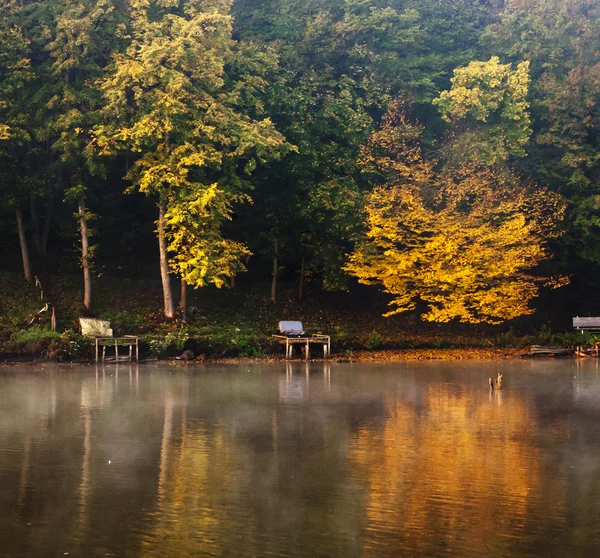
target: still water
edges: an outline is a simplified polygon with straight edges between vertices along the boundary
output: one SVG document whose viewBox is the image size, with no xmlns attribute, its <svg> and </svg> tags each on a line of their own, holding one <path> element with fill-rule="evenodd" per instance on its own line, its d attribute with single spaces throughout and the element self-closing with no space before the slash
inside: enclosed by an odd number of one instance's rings
<svg viewBox="0 0 600 558">
<path fill-rule="evenodd" d="M 533 362 L 410 363 L 379 365 L 310 363 L 189 367 L 154 366 L 86 367 L 11 367 L 0 369 L 0 556 L 495 556 L 600 556 L 600 371 L 596 360 Z M 504 390 L 490 393 L 486 379 L 500 371 L 504 373 Z"/>
</svg>

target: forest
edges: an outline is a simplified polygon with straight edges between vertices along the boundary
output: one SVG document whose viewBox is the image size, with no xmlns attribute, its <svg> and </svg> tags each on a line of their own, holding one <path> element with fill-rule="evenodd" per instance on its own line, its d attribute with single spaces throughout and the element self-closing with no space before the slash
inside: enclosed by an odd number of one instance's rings
<svg viewBox="0 0 600 558">
<path fill-rule="evenodd" d="M 405 331 L 419 323 L 438 338 L 476 331 L 508 345 L 515 331 L 568 329 L 570 316 L 598 314 L 600 303 L 596 290 L 600 268 L 600 1 L 593 0 L 0 0 L 0 243 L 0 336 L 9 346 L 26 345 L 23 326 L 38 307 L 42 285 L 63 329 L 75 329 L 77 315 L 104 316 L 128 332 L 153 332 L 153 342 L 180 351 L 191 337 L 217 335 L 236 354 L 262 354 L 266 336 L 284 316 L 302 317 L 338 336 L 341 348 L 357 341 L 366 348 L 413 346 L 406 338 L 391 340 L 386 331 Z M 52 332 L 44 322 L 33 326 L 36 333 L 72 346 L 74 337 Z"/>
</svg>

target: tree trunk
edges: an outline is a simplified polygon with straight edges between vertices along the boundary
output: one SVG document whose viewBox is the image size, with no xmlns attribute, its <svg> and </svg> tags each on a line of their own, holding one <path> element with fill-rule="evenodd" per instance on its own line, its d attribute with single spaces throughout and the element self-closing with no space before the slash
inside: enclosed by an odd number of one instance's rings
<svg viewBox="0 0 600 558">
<path fill-rule="evenodd" d="M 274 241 L 273 264 L 272 278 L 271 293 L 271 302 L 276 303 L 277 278 L 278 274 L 278 240 L 276 237 Z"/>
<path fill-rule="evenodd" d="M 299 300 L 302 301 L 303 295 L 303 283 L 305 267 L 305 257 L 306 256 L 302 255 L 299 281 L 298 296 Z"/>
<path fill-rule="evenodd" d="M 236 287 L 236 276 L 234 275 L 233 274 L 230 278 L 230 287 L 233 289 L 237 288 Z"/>
<path fill-rule="evenodd" d="M 92 306 L 92 293 L 91 276 L 89 256 L 89 242 L 87 222 L 85 214 L 85 203 L 83 199 L 78 199 L 78 211 L 81 236 L 82 258 L 82 264 L 84 279 L 84 308 L 88 311 L 90 311 Z"/>
<path fill-rule="evenodd" d="M 184 322 L 187 320 L 186 311 L 187 307 L 186 300 L 186 283 L 184 279 L 182 279 L 181 282 L 180 308 L 182 313 L 182 318 Z"/>
<path fill-rule="evenodd" d="M 33 227 L 33 233 L 32 237 L 35 250 L 37 254 L 41 254 L 41 244 L 40 229 L 39 216 L 37 210 L 37 206 L 35 197 L 31 195 L 30 200 L 30 209 L 31 219 Z"/>
<path fill-rule="evenodd" d="M 164 307 L 164 315 L 169 319 L 174 317 L 174 304 L 170 281 L 169 275 L 168 264 L 167 245 L 165 237 L 165 217 L 166 209 L 165 205 L 161 203 L 159 207 L 158 233 L 161 277 L 163 289 Z"/>
<path fill-rule="evenodd" d="M 41 252 L 44 256 L 47 252 L 48 240 L 52 221 L 53 217 L 54 205 L 54 196 L 51 194 L 49 194 L 46 199 L 47 206 L 46 211 L 46 215 L 44 225 L 44 229 L 42 234 L 41 245 Z"/>
<path fill-rule="evenodd" d="M 25 232 L 23 224 L 22 214 L 20 208 L 16 208 L 16 216 L 18 229 L 18 233 L 20 242 L 23 265 L 25 280 L 29 282 L 32 280 L 31 268 L 28 249 L 26 239 Z"/>
</svg>

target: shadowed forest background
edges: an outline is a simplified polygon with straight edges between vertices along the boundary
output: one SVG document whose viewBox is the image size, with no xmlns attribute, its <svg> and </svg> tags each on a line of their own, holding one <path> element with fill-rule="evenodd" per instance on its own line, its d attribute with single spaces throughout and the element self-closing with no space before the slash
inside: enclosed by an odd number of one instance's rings
<svg viewBox="0 0 600 558">
<path fill-rule="evenodd" d="M 339 349 L 518 345 L 523 338 L 553 342 L 552 330 L 569 330 L 571 316 L 599 314 L 597 287 L 600 264 L 600 2 L 585 0 L 386 0 L 275 0 L 0 0 L 0 315 L 4 351 L 20 352 L 43 337 L 45 346 L 76 357 L 76 318 L 83 313 L 111 319 L 118 331 L 147 333 L 151 352 L 180 351 L 196 338 L 195 353 L 262 355 L 277 321 L 289 316 L 332 333 Z M 64 337 L 40 323 L 24 333 L 23 326 L 40 308 L 34 277 L 40 278 L 47 300 L 57 310 L 58 330 L 73 330 Z M 187 322 L 182 322 L 181 294 L 186 293 Z"/>
</svg>

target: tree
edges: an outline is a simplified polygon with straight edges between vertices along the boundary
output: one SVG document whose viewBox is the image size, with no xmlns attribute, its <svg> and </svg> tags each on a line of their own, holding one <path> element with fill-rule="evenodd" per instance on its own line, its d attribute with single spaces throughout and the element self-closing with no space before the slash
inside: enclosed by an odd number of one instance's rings
<svg viewBox="0 0 600 558">
<path fill-rule="evenodd" d="M 446 84 L 453 68 L 470 60 L 477 54 L 479 36 L 493 15 L 489 0 L 442 2 L 438 0 L 395 0 L 383 3 L 376 0 L 310 0 L 300 3 L 294 0 L 237 0 L 233 7 L 236 18 L 234 33 L 243 39 L 257 42 L 265 49 L 275 49 L 280 58 L 280 71 L 272 77 L 265 103 L 277 126 L 298 150 L 258 176 L 254 197 L 259 201 L 253 208 L 259 214 L 245 235 L 258 246 L 268 246 L 262 253 L 270 258 L 277 237 L 280 253 L 300 269 L 301 278 L 305 268 L 321 276 L 323 286 L 328 289 L 344 288 L 348 279 L 342 269 L 353 238 L 361 226 L 358 208 L 369 185 L 360 174 L 356 162 L 360 146 L 364 144 L 390 98 L 397 95 L 408 98 L 419 107 L 420 115 L 439 125 L 439 115 L 430 102 Z M 264 244 L 253 238 L 256 230 L 270 241 Z"/>
<path fill-rule="evenodd" d="M 395 298 L 389 303 L 393 308 L 387 315 L 415 309 L 419 300 L 428 306 L 423 318 L 428 321 L 445 322 L 455 319 L 465 322 L 497 323 L 531 313 L 529 304 L 548 279 L 533 275 L 532 270 L 550 255 L 545 242 L 555 234 L 564 209 L 559 196 L 524 181 L 510 171 L 486 168 L 467 163 L 453 169 L 451 174 L 436 171 L 434 163 L 423 160 L 420 144 L 421 127 L 410 123 L 398 105 L 392 105 L 380 130 L 374 133 L 362 153 L 361 162 L 366 171 L 382 181 L 367 197 L 365 212 L 365 237 L 352 254 L 345 269 L 362 283 L 380 285 Z"/>
<path fill-rule="evenodd" d="M 223 277 L 242 269 L 239 258 L 248 252 L 241 243 L 223 240 L 219 226 L 231 215 L 231 204 L 241 199 L 246 183 L 243 175 L 251 173 L 255 166 L 277 156 L 284 147 L 283 137 L 276 130 L 268 118 L 254 119 L 243 111 L 243 84 L 227 75 L 226 65 L 235 61 L 236 46 L 231 37 L 231 19 L 228 1 L 211 3 L 198 0 L 183 0 L 172 2 L 132 0 L 129 6 L 129 18 L 126 31 L 127 45 L 123 52 L 114 55 L 110 71 L 101 84 L 105 99 L 104 123 L 96 128 L 96 146 L 101 153 L 130 152 L 136 157 L 126 176 L 134 189 L 156 198 L 159 216 L 157 226 L 165 316 L 171 318 L 175 314 L 169 275 L 170 269 L 175 270 L 186 281 L 197 287 L 210 283 L 224 285 Z M 169 269 L 169 247 L 175 254 Z"/>
<path fill-rule="evenodd" d="M 527 170 L 564 195 L 569 201 L 565 222 L 566 233 L 561 239 L 559 247 L 564 256 L 564 265 L 572 271 L 580 260 L 582 269 L 590 270 L 589 262 L 600 264 L 600 189 L 600 150 L 598 142 L 600 131 L 600 66 L 598 62 L 600 58 L 600 4 L 594 0 L 549 0 L 537 1 L 508 2 L 498 22 L 488 27 L 484 37 L 484 45 L 509 60 L 530 60 L 533 79 L 530 96 L 533 121 L 533 140 L 527 147 L 528 153 Z"/>
<path fill-rule="evenodd" d="M 0 181 L 4 200 L 15 212 L 25 280 L 32 281 L 32 275 L 30 259 L 21 207 L 22 202 L 27 196 L 31 183 L 23 173 L 21 152 L 25 143 L 31 138 L 27 127 L 28 117 L 24 103 L 24 99 L 26 87 L 31 78 L 27 41 L 21 30 L 16 24 L 16 13 L 11 5 L 3 1 L 0 5 L 0 172 Z"/>
<path fill-rule="evenodd" d="M 453 134 L 450 139 L 451 156 L 461 161 L 468 160 L 487 165 L 492 165 L 506 161 L 511 157 L 521 157 L 526 155 L 524 148 L 531 134 L 528 95 L 530 79 L 528 61 L 522 62 L 513 70 L 510 64 L 500 64 L 498 57 L 492 57 L 488 62 L 472 62 L 455 70 L 450 89 L 441 93 L 433 102 L 440 110 L 446 122 L 453 124 Z"/>
</svg>

